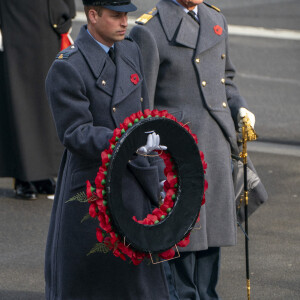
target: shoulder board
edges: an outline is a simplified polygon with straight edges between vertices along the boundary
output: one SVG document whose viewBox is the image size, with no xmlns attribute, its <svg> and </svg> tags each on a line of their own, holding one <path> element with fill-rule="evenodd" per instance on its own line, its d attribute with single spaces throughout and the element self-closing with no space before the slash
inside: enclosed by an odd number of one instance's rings
<svg viewBox="0 0 300 300">
<path fill-rule="evenodd" d="M 74 45 L 71 46 L 63 50 L 57 54 L 56 59 L 67 59 L 73 54 L 77 52 L 78 48 Z"/>
<path fill-rule="evenodd" d="M 211 5 L 205 2 L 203 2 L 204 4 L 213 9 L 217 11 L 217 12 L 221 12 L 221 10 L 217 7 L 213 5 Z"/>
<path fill-rule="evenodd" d="M 157 14 L 157 9 L 155 6 L 152 10 L 147 13 L 144 14 L 138 18 L 135 22 L 137 24 L 143 25 L 145 24 Z"/>
<path fill-rule="evenodd" d="M 126 40 L 133 42 L 133 40 L 130 36 L 126 36 L 125 39 Z"/>
</svg>

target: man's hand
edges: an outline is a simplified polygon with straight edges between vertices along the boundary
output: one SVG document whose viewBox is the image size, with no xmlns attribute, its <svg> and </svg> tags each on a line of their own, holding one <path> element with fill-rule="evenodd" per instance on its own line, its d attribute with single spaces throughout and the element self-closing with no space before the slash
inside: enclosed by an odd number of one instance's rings
<svg viewBox="0 0 300 300">
<path fill-rule="evenodd" d="M 166 146 L 160 145 L 160 136 L 154 132 L 152 133 L 150 133 L 147 138 L 147 144 L 139 148 L 137 152 L 141 154 L 148 154 L 155 150 L 166 150 L 167 148 Z"/>
<path fill-rule="evenodd" d="M 245 108 L 241 107 L 239 110 L 238 117 L 238 128 L 239 132 L 241 132 L 243 125 L 243 117 L 247 116 L 249 119 L 251 127 L 254 129 L 255 121 L 255 115 Z"/>
</svg>

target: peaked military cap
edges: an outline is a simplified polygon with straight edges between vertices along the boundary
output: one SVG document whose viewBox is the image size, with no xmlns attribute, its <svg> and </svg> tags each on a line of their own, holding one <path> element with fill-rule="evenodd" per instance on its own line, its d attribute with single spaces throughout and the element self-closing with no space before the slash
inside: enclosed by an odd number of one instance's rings
<svg viewBox="0 0 300 300">
<path fill-rule="evenodd" d="M 133 3 L 132 5 L 131 0 L 83 0 L 83 5 L 99 6 L 112 10 L 120 12 L 131 12 L 137 10 L 137 8 Z"/>
</svg>

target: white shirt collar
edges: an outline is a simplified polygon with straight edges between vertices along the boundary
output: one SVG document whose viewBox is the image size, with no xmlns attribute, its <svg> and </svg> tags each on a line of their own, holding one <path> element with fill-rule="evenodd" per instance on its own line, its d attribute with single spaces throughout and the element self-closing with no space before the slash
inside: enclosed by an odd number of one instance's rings
<svg viewBox="0 0 300 300">
<path fill-rule="evenodd" d="M 110 48 L 110 47 L 107 46 L 101 43 L 94 38 L 91 34 L 87 28 L 88 35 L 89 34 L 97 43 L 97 44 L 101 46 L 106 53 L 108 53 L 108 52 Z M 112 45 L 112 48 L 114 48 L 114 45 Z"/>
<path fill-rule="evenodd" d="M 175 0 L 172 0 L 174 3 L 183 8 L 183 9 L 187 14 L 189 10 Z M 198 17 L 198 7 L 197 4 L 193 10 L 195 12 L 197 19 Z"/>
</svg>

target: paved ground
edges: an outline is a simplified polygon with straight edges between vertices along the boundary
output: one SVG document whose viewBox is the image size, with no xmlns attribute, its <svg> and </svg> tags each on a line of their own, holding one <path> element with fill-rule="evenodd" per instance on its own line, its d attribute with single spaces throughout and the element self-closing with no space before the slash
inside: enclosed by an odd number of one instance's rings
<svg viewBox="0 0 300 300">
<path fill-rule="evenodd" d="M 299 204 L 300 194 L 300 157 L 251 152 L 250 155 L 269 193 L 269 201 L 254 214 L 249 220 L 250 246 L 251 299 L 262 300 L 269 299 L 276 300 L 287 299 L 292 300 L 300 299 L 300 262 L 299 258 L 300 250 L 300 227 L 299 220 L 300 208 Z M 11 179 L 0 179 L 0 254 L 0 299 L 10 300 L 27 300 L 44 299 L 44 282 L 43 273 L 44 251 L 52 201 L 42 197 L 34 201 L 15 200 L 11 187 Z M 244 237 L 239 230 L 237 247 L 223 248 L 222 257 L 222 265 L 219 288 L 220 293 L 224 300 L 235 300 L 246 299 L 244 251 Z"/>
</svg>

